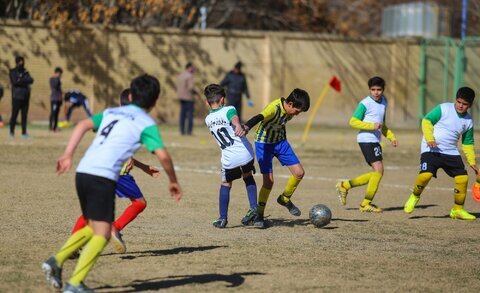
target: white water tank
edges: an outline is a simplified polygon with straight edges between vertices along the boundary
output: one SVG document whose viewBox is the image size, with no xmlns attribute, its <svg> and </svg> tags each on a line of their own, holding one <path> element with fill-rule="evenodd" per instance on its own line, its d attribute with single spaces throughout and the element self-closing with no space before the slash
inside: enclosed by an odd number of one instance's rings
<svg viewBox="0 0 480 293">
<path fill-rule="evenodd" d="M 413 36 L 429 38 L 443 36 L 450 36 L 450 29 L 449 25 L 450 21 L 450 14 L 448 9 L 435 3 L 430 3 L 415 2 L 410 3 L 388 6 L 384 8 L 382 20 L 383 36 L 390 37 L 400 37 Z"/>
</svg>

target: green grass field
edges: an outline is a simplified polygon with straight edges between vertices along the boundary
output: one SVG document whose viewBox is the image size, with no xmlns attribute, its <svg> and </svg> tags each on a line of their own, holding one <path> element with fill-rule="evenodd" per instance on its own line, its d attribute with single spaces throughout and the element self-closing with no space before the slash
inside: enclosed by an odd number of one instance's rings
<svg viewBox="0 0 480 293">
<path fill-rule="evenodd" d="M 161 128 L 163 138 L 174 160 L 185 195 L 180 203 L 175 203 L 168 194 L 166 176 L 152 178 L 138 170 L 132 171 L 147 200 L 148 208 L 123 231 L 127 247 L 126 254 L 117 254 L 108 245 L 85 282 L 99 292 L 151 292 L 155 291 L 196 292 L 324 292 L 328 291 L 423 292 L 476 292 L 480 290 L 480 221 L 464 222 L 450 219 L 448 215 L 453 203 L 453 181 L 441 170 L 438 179 L 433 179 L 413 215 L 404 214 L 403 208 L 418 170 L 421 132 L 414 130 L 396 132 L 401 146 L 395 149 L 387 144 L 384 148 L 385 174 L 374 202 L 386 210 L 381 214 L 368 214 L 357 211 L 365 188 L 351 190 L 346 207 L 340 205 L 334 186 L 337 179 L 353 177 L 369 170 L 357 146 L 355 130 L 314 128 L 306 146 L 299 146 L 302 127 L 294 125 L 288 128 L 288 136 L 305 168 L 306 175 L 292 199 L 304 213 L 298 218 L 293 217 L 274 200 L 281 193 L 289 175 L 287 169 L 275 164 L 275 185 L 265 213 L 273 225 L 265 231 L 242 227 L 240 221 L 248 207 L 243 181 L 235 182 L 231 194 L 228 229 L 215 229 L 210 223 L 218 216 L 218 189 L 220 182 L 220 150 L 203 125 L 197 127 L 193 137 L 180 137 L 175 128 Z M 0 191 L 0 292 L 53 292 L 47 285 L 40 268 L 41 262 L 58 250 L 67 238 L 80 211 L 74 188 L 74 170 L 60 177 L 55 174 L 55 161 L 66 145 L 71 129 L 57 134 L 50 133 L 43 127 L 30 128 L 33 139 L 8 138 L 8 129 L 0 127 L 0 176 L 2 183 Z M 319 202 L 329 206 L 333 214 L 333 222 L 321 229 L 316 228 L 308 222 L 308 209 Z M 135 157 L 146 164 L 159 165 L 154 157 L 143 148 Z M 480 205 L 473 201 L 469 192 L 465 208 L 480 217 Z M 75 166 L 93 137 L 90 133 L 84 139 L 75 156 Z M 63 274 L 66 281 L 73 270 L 74 262 L 67 260 Z M 117 203 L 117 216 L 130 202 L 121 198 Z M 475 176 L 469 171 L 471 187 Z M 257 185 L 261 186 L 261 176 L 256 176 Z"/>
</svg>

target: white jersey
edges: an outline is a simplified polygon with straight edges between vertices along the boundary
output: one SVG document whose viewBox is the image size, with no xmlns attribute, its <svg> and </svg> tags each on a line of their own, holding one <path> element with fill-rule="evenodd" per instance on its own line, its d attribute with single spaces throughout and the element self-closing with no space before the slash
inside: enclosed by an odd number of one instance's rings
<svg viewBox="0 0 480 293">
<path fill-rule="evenodd" d="M 134 105 L 106 109 L 103 113 L 90 117 L 94 122 L 94 129 L 98 130 L 95 138 L 77 167 L 77 172 L 89 174 L 107 178 L 116 181 L 125 162 L 144 144 L 149 151 L 153 151 L 164 146 L 159 134 L 158 128 L 154 120 L 142 109 Z"/>
<path fill-rule="evenodd" d="M 439 105 L 441 111 L 441 115 L 438 121 L 434 125 L 434 130 L 433 134 L 438 147 L 434 149 L 429 148 L 426 143 L 425 137 L 423 137 L 421 147 L 421 152 L 437 152 L 449 155 L 460 155 L 457 146 L 457 144 L 462 135 L 473 127 L 473 121 L 468 111 L 464 117 L 459 117 L 459 116 L 455 108 L 455 103 L 444 103 Z"/>
<path fill-rule="evenodd" d="M 235 135 L 231 122 L 233 116 L 238 114 L 233 106 L 226 106 L 210 111 L 205 120 L 206 124 L 222 151 L 222 156 L 221 161 L 223 169 L 232 169 L 246 164 L 255 158 L 252 146 L 245 136 L 241 137 L 241 138 Z"/>
<path fill-rule="evenodd" d="M 388 103 L 384 95 L 379 102 L 375 101 L 372 97 L 368 96 L 362 100 L 359 105 L 360 110 L 359 111 L 364 118 L 356 117 L 365 122 L 376 123 L 384 123 L 387 104 Z M 381 139 L 381 130 L 360 130 L 357 136 L 357 143 L 379 143 Z"/>
</svg>

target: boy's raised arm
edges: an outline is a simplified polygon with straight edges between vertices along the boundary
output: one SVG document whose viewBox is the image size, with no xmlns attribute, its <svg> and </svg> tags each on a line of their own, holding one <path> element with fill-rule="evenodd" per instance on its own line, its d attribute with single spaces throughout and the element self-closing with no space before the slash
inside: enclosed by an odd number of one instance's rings
<svg viewBox="0 0 480 293">
<path fill-rule="evenodd" d="M 84 135 L 87 131 L 94 128 L 94 123 L 92 119 L 84 119 L 77 124 L 73 131 L 67 146 L 63 154 L 57 161 L 57 166 L 56 170 L 59 175 L 70 170 L 71 166 L 71 161 L 76 148 Z"/>
</svg>

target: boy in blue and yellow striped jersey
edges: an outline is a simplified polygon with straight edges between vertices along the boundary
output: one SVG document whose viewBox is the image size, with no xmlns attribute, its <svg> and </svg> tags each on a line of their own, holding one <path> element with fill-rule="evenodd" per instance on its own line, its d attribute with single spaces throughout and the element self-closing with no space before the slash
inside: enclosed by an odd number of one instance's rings
<svg viewBox="0 0 480 293">
<path fill-rule="evenodd" d="M 254 225 L 260 228 L 265 228 L 265 223 L 263 219 L 266 203 L 273 186 L 273 169 L 272 165 L 273 157 L 277 157 L 281 164 L 288 167 L 292 175 L 289 179 L 283 193 L 277 198 L 277 202 L 281 205 L 286 207 L 293 216 L 301 216 L 301 211 L 291 202 L 291 197 L 303 177 L 305 172 L 299 160 L 287 140 L 285 124 L 294 117 L 302 112 L 308 111 L 310 104 L 309 94 L 305 91 L 297 88 L 286 98 L 281 98 L 273 101 L 259 114 L 253 117 L 245 123 L 244 128 L 246 133 L 257 124 L 260 123 L 256 131 L 255 142 L 256 155 L 263 178 L 263 184 L 259 193 L 257 215 Z"/>
</svg>

